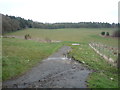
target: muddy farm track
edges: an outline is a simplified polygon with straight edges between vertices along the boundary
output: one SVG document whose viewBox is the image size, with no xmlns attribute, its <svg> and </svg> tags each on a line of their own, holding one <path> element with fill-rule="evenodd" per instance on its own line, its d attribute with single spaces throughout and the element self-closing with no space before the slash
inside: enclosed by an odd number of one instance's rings
<svg viewBox="0 0 120 90">
<path fill-rule="evenodd" d="M 88 69 L 81 64 L 76 61 L 66 57 L 67 52 L 71 49 L 71 48 L 67 46 L 63 46 L 62 48 L 57 51 L 57 52 L 41 62 L 36 66 L 34 67 L 29 71 L 25 74 L 13 80 L 8 80 L 4 82 L 3 83 L 3 88 L 86 88 L 87 86 L 87 85 L 86 81 L 88 76 L 91 72 L 92 71 Z"/>
</svg>

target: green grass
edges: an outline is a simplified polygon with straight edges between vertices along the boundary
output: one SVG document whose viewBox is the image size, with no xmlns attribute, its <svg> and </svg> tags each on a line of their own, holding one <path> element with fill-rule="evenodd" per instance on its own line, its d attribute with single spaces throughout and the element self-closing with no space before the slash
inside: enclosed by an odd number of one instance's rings
<svg viewBox="0 0 120 90">
<path fill-rule="evenodd" d="M 106 48 L 102 46 L 100 47 L 96 45 L 92 47 L 96 48 L 100 53 L 103 53 L 101 54 L 105 55 L 109 58 L 111 58 L 115 61 L 119 60 L 118 59 L 118 54 L 116 53 L 118 53 L 117 49 L 114 49 L 114 50 L 109 47 L 106 46 Z M 114 54 L 115 53 L 117 54 Z"/>
<path fill-rule="evenodd" d="M 32 38 L 38 38 L 43 39 L 48 38 L 54 40 L 70 41 L 85 42 L 85 43 L 94 42 L 98 42 L 109 45 L 116 47 L 117 47 L 118 44 L 116 43 L 118 43 L 116 39 L 112 38 L 106 38 L 99 36 L 103 30 L 104 31 L 109 32 L 111 35 L 115 29 L 107 28 L 96 28 L 98 29 L 94 28 L 77 28 L 79 29 L 74 28 L 58 29 L 36 29 L 32 28 L 34 29 L 29 29 L 21 30 L 16 32 L 5 34 L 8 35 L 24 36 L 23 37 L 25 36 L 23 35 L 30 34 Z"/>
<path fill-rule="evenodd" d="M 9 79 L 18 75 L 22 74 L 29 69 L 39 62 L 43 59 L 47 57 L 57 50 L 57 49 L 61 47 L 62 45 L 61 43 L 57 44 L 59 43 L 45 43 L 35 42 L 30 40 L 14 39 L 7 38 L 3 38 L 3 52 L 2 61 L 3 59 L 2 64 L 3 68 L 2 71 L 3 69 L 2 75 L 3 73 L 2 79 L 5 80 Z"/>
<path fill-rule="evenodd" d="M 117 68 L 112 66 L 109 64 L 101 57 L 97 54 L 96 54 L 92 48 L 90 48 L 88 44 L 91 42 L 95 42 L 103 44 L 108 46 L 115 47 L 115 48 L 118 47 L 118 42 L 116 38 L 101 37 L 100 34 L 103 31 L 109 32 L 111 35 L 115 29 L 107 28 L 99 28 L 95 29 L 91 28 L 82 28 L 76 29 L 72 28 L 62 29 L 33 29 L 35 28 L 31 29 L 21 30 L 16 32 L 10 33 L 5 34 L 8 35 L 12 35 L 25 37 L 23 36 L 30 33 L 31 37 L 35 39 L 36 38 L 43 39 L 48 38 L 52 40 L 60 40 L 65 41 L 59 45 L 59 44 L 40 43 L 32 41 L 29 41 L 17 39 L 3 39 L 4 43 L 3 41 L 3 74 L 6 74 L 3 77 L 4 80 L 9 79 L 9 78 L 17 75 L 28 70 L 28 66 L 29 68 L 31 67 L 44 58 L 48 56 L 59 48 L 62 44 L 71 46 L 72 47 L 72 52 L 70 52 L 70 55 L 74 57 L 77 60 L 82 62 L 84 61 L 86 66 L 94 70 L 94 72 L 90 74 L 90 75 L 88 79 L 88 86 L 91 88 L 114 88 L 118 87 L 118 76 L 117 72 L 118 72 Z M 75 42 L 80 43 L 80 46 L 72 46 L 70 45 L 73 43 L 77 43 Z M 21 72 L 20 73 L 17 69 L 20 69 Z M 113 78 L 113 80 L 110 80 L 110 78 Z M 17 71 L 15 72 L 17 73 L 13 72 L 13 71 Z M 12 68 L 9 67 L 13 66 L 12 67 Z M 30 60 L 29 62 L 27 61 Z M 25 66 L 24 68 L 22 67 Z M 24 69 L 25 67 L 25 71 Z"/>
<path fill-rule="evenodd" d="M 86 66 L 94 71 L 89 77 L 88 80 L 88 86 L 91 88 L 118 88 L 118 71 L 116 67 L 114 67 L 109 64 L 101 57 L 97 54 L 95 52 L 92 48 L 90 48 L 88 44 L 83 43 L 82 42 L 80 46 L 71 46 L 73 50 L 72 51 L 71 53 L 70 51 L 70 56 L 72 56 L 77 60 L 81 62 L 85 62 L 85 66 Z M 113 80 L 109 79 L 112 78 L 113 78 Z"/>
</svg>

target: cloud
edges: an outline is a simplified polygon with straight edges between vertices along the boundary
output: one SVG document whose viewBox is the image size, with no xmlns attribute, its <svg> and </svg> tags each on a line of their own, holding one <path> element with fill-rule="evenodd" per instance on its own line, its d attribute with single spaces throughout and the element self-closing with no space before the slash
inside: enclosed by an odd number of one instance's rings
<svg viewBox="0 0 120 90">
<path fill-rule="evenodd" d="M 117 22 L 118 12 L 118 0 L 114 1 L 116 0 L 1 0 L 0 3 L 0 7 L 1 13 L 11 15 L 20 16 L 27 19 L 32 19 L 36 21 L 47 22 L 78 22 L 85 21 L 108 22 Z"/>
</svg>

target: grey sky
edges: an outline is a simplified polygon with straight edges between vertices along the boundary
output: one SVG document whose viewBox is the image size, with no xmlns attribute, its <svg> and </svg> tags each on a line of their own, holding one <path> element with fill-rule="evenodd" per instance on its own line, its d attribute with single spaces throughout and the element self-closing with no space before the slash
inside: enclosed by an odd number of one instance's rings
<svg viewBox="0 0 120 90">
<path fill-rule="evenodd" d="M 92 22 L 107 22 L 111 23 L 113 22 L 117 23 L 118 21 L 118 1 L 120 0 L 0 0 L 0 13 L 5 14 L 11 15 L 18 16 L 22 17 L 26 19 L 31 19 L 35 21 L 44 22 L 54 23 L 55 22 L 83 22 L 83 21 L 87 22 L 91 21 Z"/>
</svg>

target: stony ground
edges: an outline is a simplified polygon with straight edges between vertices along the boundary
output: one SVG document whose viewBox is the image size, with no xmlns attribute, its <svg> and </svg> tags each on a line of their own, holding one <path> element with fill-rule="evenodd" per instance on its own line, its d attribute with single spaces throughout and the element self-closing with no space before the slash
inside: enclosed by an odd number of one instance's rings
<svg viewBox="0 0 120 90">
<path fill-rule="evenodd" d="M 3 88 L 85 88 L 87 87 L 87 83 L 86 81 L 88 76 L 91 72 L 92 71 L 88 69 L 81 64 L 76 61 L 66 57 L 67 52 L 71 49 L 71 48 L 67 46 L 63 46 L 62 48 L 57 51 L 57 52 L 46 59 L 39 63 L 38 64 L 38 65 L 34 67 L 29 71 L 23 75 L 15 79 L 5 81 L 4 83 L 3 81 Z"/>
</svg>

